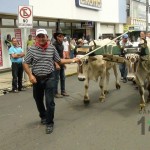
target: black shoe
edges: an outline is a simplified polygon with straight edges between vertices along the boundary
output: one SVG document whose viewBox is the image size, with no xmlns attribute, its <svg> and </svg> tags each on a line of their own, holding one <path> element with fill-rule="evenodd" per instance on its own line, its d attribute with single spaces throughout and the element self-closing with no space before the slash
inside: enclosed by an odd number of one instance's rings
<svg viewBox="0 0 150 150">
<path fill-rule="evenodd" d="M 20 91 L 16 90 L 12 90 L 13 93 L 18 93 Z"/>
<path fill-rule="evenodd" d="M 18 91 L 26 91 L 26 89 L 25 88 L 21 88 L 21 90 L 19 87 Z"/>
<path fill-rule="evenodd" d="M 53 124 L 50 124 L 46 125 L 46 134 L 50 134 L 54 131 L 53 130 L 54 125 Z"/>
<path fill-rule="evenodd" d="M 46 125 L 46 118 L 42 118 L 44 119 L 41 119 L 41 123 L 42 125 Z"/>
<path fill-rule="evenodd" d="M 123 83 L 126 83 L 127 81 L 127 79 L 125 77 L 123 80 Z"/>
</svg>

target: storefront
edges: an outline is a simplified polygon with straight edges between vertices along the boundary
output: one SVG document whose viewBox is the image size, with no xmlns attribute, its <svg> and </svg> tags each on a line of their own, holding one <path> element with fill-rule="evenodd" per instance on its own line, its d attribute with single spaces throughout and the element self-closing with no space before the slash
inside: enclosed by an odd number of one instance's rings
<svg viewBox="0 0 150 150">
<path fill-rule="evenodd" d="M 37 28 L 43 28 L 47 29 L 49 38 L 51 39 L 53 34 L 59 26 L 63 32 L 65 32 L 69 38 L 70 37 L 83 38 L 89 40 L 98 39 L 99 35 L 110 36 L 114 35 L 117 33 L 121 33 L 124 31 L 115 25 L 121 24 L 126 22 L 125 13 L 121 14 L 125 11 L 124 3 L 125 0 L 111 0 L 112 3 L 117 4 L 112 6 L 107 4 L 111 2 L 108 0 L 103 1 L 101 0 L 91 0 L 93 1 L 85 0 L 66 0 L 62 1 L 58 0 L 45 0 L 45 2 L 41 1 L 31 0 L 23 0 L 18 2 L 18 0 L 14 0 L 12 4 L 8 10 L 8 6 L 10 6 L 9 2 L 5 0 L 1 0 L 0 5 L 1 14 L 0 15 L 0 21 L 1 43 L 1 62 L 0 69 L 10 68 L 11 65 L 10 60 L 8 53 L 8 50 L 4 42 L 6 38 L 7 34 L 11 34 L 11 37 L 17 37 L 23 48 L 27 40 L 24 36 L 24 32 L 23 29 L 18 29 L 18 22 L 17 17 L 18 19 L 18 6 L 28 5 L 33 6 L 33 29 L 27 29 L 27 37 L 30 33 L 34 38 L 35 32 Z M 122 5 L 124 9 L 120 9 Z M 119 13 L 119 10 L 121 10 L 122 13 Z M 119 17 L 118 19 L 118 14 L 120 14 Z"/>
</svg>

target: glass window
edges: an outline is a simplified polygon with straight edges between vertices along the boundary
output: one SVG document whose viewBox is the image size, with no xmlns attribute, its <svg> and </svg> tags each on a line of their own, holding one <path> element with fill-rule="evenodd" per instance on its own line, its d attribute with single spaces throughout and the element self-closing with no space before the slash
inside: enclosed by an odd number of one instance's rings
<svg viewBox="0 0 150 150">
<path fill-rule="evenodd" d="M 39 26 L 43 26 L 47 27 L 47 22 L 43 21 L 39 21 Z"/>
<path fill-rule="evenodd" d="M 56 22 L 49 22 L 49 27 L 56 27 Z"/>
<path fill-rule="evenodd" d="M 64 28 L 65 27 L 65 23 L 64 22 L 60 22 L 60 28 Z"/>
<path fill-rule="evenodd" d="M 33 26 L 38 26 L 38 21 L 33 21 Z"/>
<path fill-rule="evenodd" d="M 9 26 L 14 26 L 14 19 L 2 19 L 2 23 L 3 27 L 4 25 Z"/>
<path fill-rule="evenodd" d="M 71 23 L 65 23 L 66 28 L 67 27 L 71 27 Z"/>
<path fill-rule="evenodd" d="M 72 27 L 79 28 L 81 28 L 81 23 L 72 23 Z"/>
</svg>

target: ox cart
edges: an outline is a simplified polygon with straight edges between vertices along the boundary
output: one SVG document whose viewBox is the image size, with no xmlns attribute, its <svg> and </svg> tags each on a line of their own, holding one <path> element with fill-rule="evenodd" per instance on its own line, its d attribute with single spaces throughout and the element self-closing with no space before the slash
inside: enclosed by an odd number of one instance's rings
<svg viewBox="0 0 150 150">
<path fill-rule="evenodd" d="M 120 57 L 121 53 L 121 51 L 119 47 L 117 46 L 115 42 L 107 39 L 106 40 L 102 40 L 102 42 L 98 44 L 94 40 L 93 42 L 89 47 L 87 51 L 87 47 L 85 51 L 84 50 L 84 55 L 80 57 L 81 59 L 82 60 L 88 56 L 92 55 L 99 56 L 101 55 L 103 60 L 107 61 L 105 62 L 117 63 L 125 63 L 128 65 L 128 69 L 129 75 L 128 73 L 128 78 L 131 79 L 135 78 L 135 82 L 137 83 L 141 97 L 140 104 L 140 110 L 145 109 L 146 104 L 144 96 L 144 83 L 147 79 L 147 85 L 148 85 L 146 89 L 147 89 L 149 93 L 148 97 L 147 102 L 150 102 L 150 61 L 149 48 L 149 43 L 147 44 L 148 46 L 146 47 L 142 46 L 145 50 L 148 57 L 148 59 L 146 60 L 141 60 L 144 58 L 140 57 L 141 51 L 140 47 L 136 46 L 137 47 L 127 47 L 124 49 L 125 53 L 125 55 L 124 57 Z M 88 96 L 87 92 L 85 92 L 85 97 L 87 97 L 83 100 L 87 101 L 88 97 L 87 94 Z M 87 90 L 88 85 L 87 82 L 86 81 L 85 88 Z M 101 98 L 103 94 L 104 97 L 104 95 L 103 91 L 100 97 Z M 116 79 L 116 84 L 118 81 L 116 77 Z M 107 63 L 106 64 L 106 69 L 107 67 Z"/>
</svg>

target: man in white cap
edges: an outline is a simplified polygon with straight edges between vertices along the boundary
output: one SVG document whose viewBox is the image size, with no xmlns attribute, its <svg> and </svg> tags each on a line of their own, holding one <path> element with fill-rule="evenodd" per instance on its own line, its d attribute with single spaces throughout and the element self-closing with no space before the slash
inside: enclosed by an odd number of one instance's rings
<svg viewBox="0 0 150 150">
<path fill-rule="evenodd" d="M 72 59 L 61 59 L 57 51 L 54 46 L 48 43 L 48 39 L 47 32 L 45 29 L 38 29 L 36 32 L 36 42 L 34 46 L 30 47 L 30 49 L 27 53 L 25 57 L 23 65 L 24 69 L 28 75 L 30 81 L 33 85 L 33 96 L 35 100 L 41 121 L 42 124 L 46 124 L 46 133 L 48 134 L 52 133 L 54 124 L 54 113 L 55 107 L 54 96 L 55 76 L 54 72 L 55 68 L 54 66 L 54 62 L 56 62 L 59 64 L 64 64 L 68 63 L 77 62 L 80 60 L 76 58 Z M 32 69 L 31 71 L 29 65 L 32 64 Z M 44 101 L 44 94 L 45 96 L 45 104 Z"/>
</svg>

